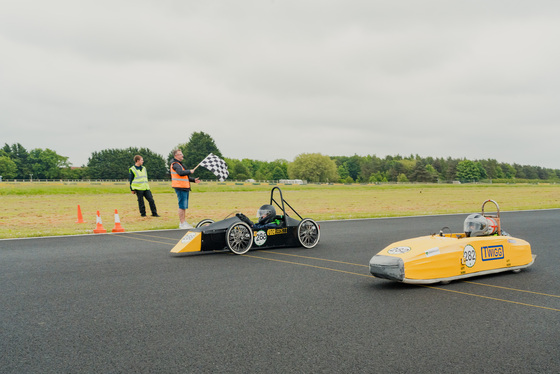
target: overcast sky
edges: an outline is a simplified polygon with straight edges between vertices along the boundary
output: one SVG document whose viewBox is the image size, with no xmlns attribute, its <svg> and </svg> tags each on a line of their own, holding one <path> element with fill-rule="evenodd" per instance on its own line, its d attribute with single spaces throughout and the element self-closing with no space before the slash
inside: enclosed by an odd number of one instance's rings
<svg viewBox="0 0 560 374">
<path fill-rule="evenodd" d="M 0 0 L 0 145 L 20 143 L 28 150 L 47 147 L 68 158 L 75 167 L 86 164 L 92 152 L 110 148 L 146 147 L 165 157 L 178 144 L 186 143 L 193 132 L 209 133 L 225 157 L 269 161 L 282 158 L 291 161 L 300 153 L 320 153 L 331 156 L 374 155 L 383 158 L 388 155 L 480 159 L 560 169 L 560 0 L 523 0 L 288 0 L 223 1 L 155 0 Z"/>
</svg>

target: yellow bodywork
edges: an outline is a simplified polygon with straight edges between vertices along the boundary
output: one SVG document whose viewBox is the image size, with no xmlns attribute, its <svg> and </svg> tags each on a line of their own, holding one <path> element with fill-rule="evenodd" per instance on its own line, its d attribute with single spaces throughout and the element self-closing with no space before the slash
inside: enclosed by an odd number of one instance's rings
<svg viewBox="0 0 560 374">
<path fill-rule="evenodd" d="M 508 236 L 497 236 L 467 237 L 463 234 L 445 234 L 420 237 L 401 241 L 392 244 L 378 253 L 378 255 L 398 257 L 404 261 L 404 283 L 426 283 L 464 278 L 469 276 L 487 274 L 502 271 L 519 269 L 531 265 L 536 257 L 532 255 L 530 244 L 524 240 Z"/>
<path fill-rule="evenodd" d="M 201 250 L 201 243 L 202 233 L 200 232 L 188 231 L 182 238 L 174 247 L 171 251 L 171 253 L 177 253 L 196 252 Z"/>
</svg>

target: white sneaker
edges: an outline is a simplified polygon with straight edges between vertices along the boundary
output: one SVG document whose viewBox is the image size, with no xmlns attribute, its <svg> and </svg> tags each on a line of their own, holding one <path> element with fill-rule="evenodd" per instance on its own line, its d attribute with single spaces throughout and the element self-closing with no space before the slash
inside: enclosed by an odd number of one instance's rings
<svg viewBox="0 0 560 374">
<path fill-rule="evenodd" d="M 193 226 L 189 224 L 189 223 L 185 221 L 186 222 L 180 223 L 179 228 L 182 229 L 192 229 L 193 227 Z"/>
</svg>

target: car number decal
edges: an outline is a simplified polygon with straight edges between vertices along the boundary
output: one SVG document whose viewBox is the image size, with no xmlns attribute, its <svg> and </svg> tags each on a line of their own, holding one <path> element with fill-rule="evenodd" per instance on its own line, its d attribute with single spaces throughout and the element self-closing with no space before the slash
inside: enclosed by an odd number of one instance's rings
<svg viewBox="0 0 560 374">
<path fill-rule="evenodd" d="M 467 244 L 464 249 L 463 253 L 463 257 L 465 261 L 465 265 L 470 268 L 474 266 L 476 262 L 476 251 L 472 245 L 468 244 Z"/>
<path fill-rule="evenodd" d="M 257 246 L 261 246 L 265 244 L 267 240 L 267 234 L 264 230 L 260 230 L 254 233 L 254 242 Z"/>
</svg>

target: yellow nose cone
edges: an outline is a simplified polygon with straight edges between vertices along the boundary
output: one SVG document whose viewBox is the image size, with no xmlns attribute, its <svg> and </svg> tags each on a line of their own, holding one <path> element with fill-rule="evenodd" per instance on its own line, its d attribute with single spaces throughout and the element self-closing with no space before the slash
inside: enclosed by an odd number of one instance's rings
<svg viewBox="0 0 560 374">
<path fill-rule="evenodd" d="M 174 247 L 171 251 L 171 253 L 179 253 L 192 252 L 196 252 L 201 250 L 201 232 L 188 231 L 182 238 Z"/>
</svg>

